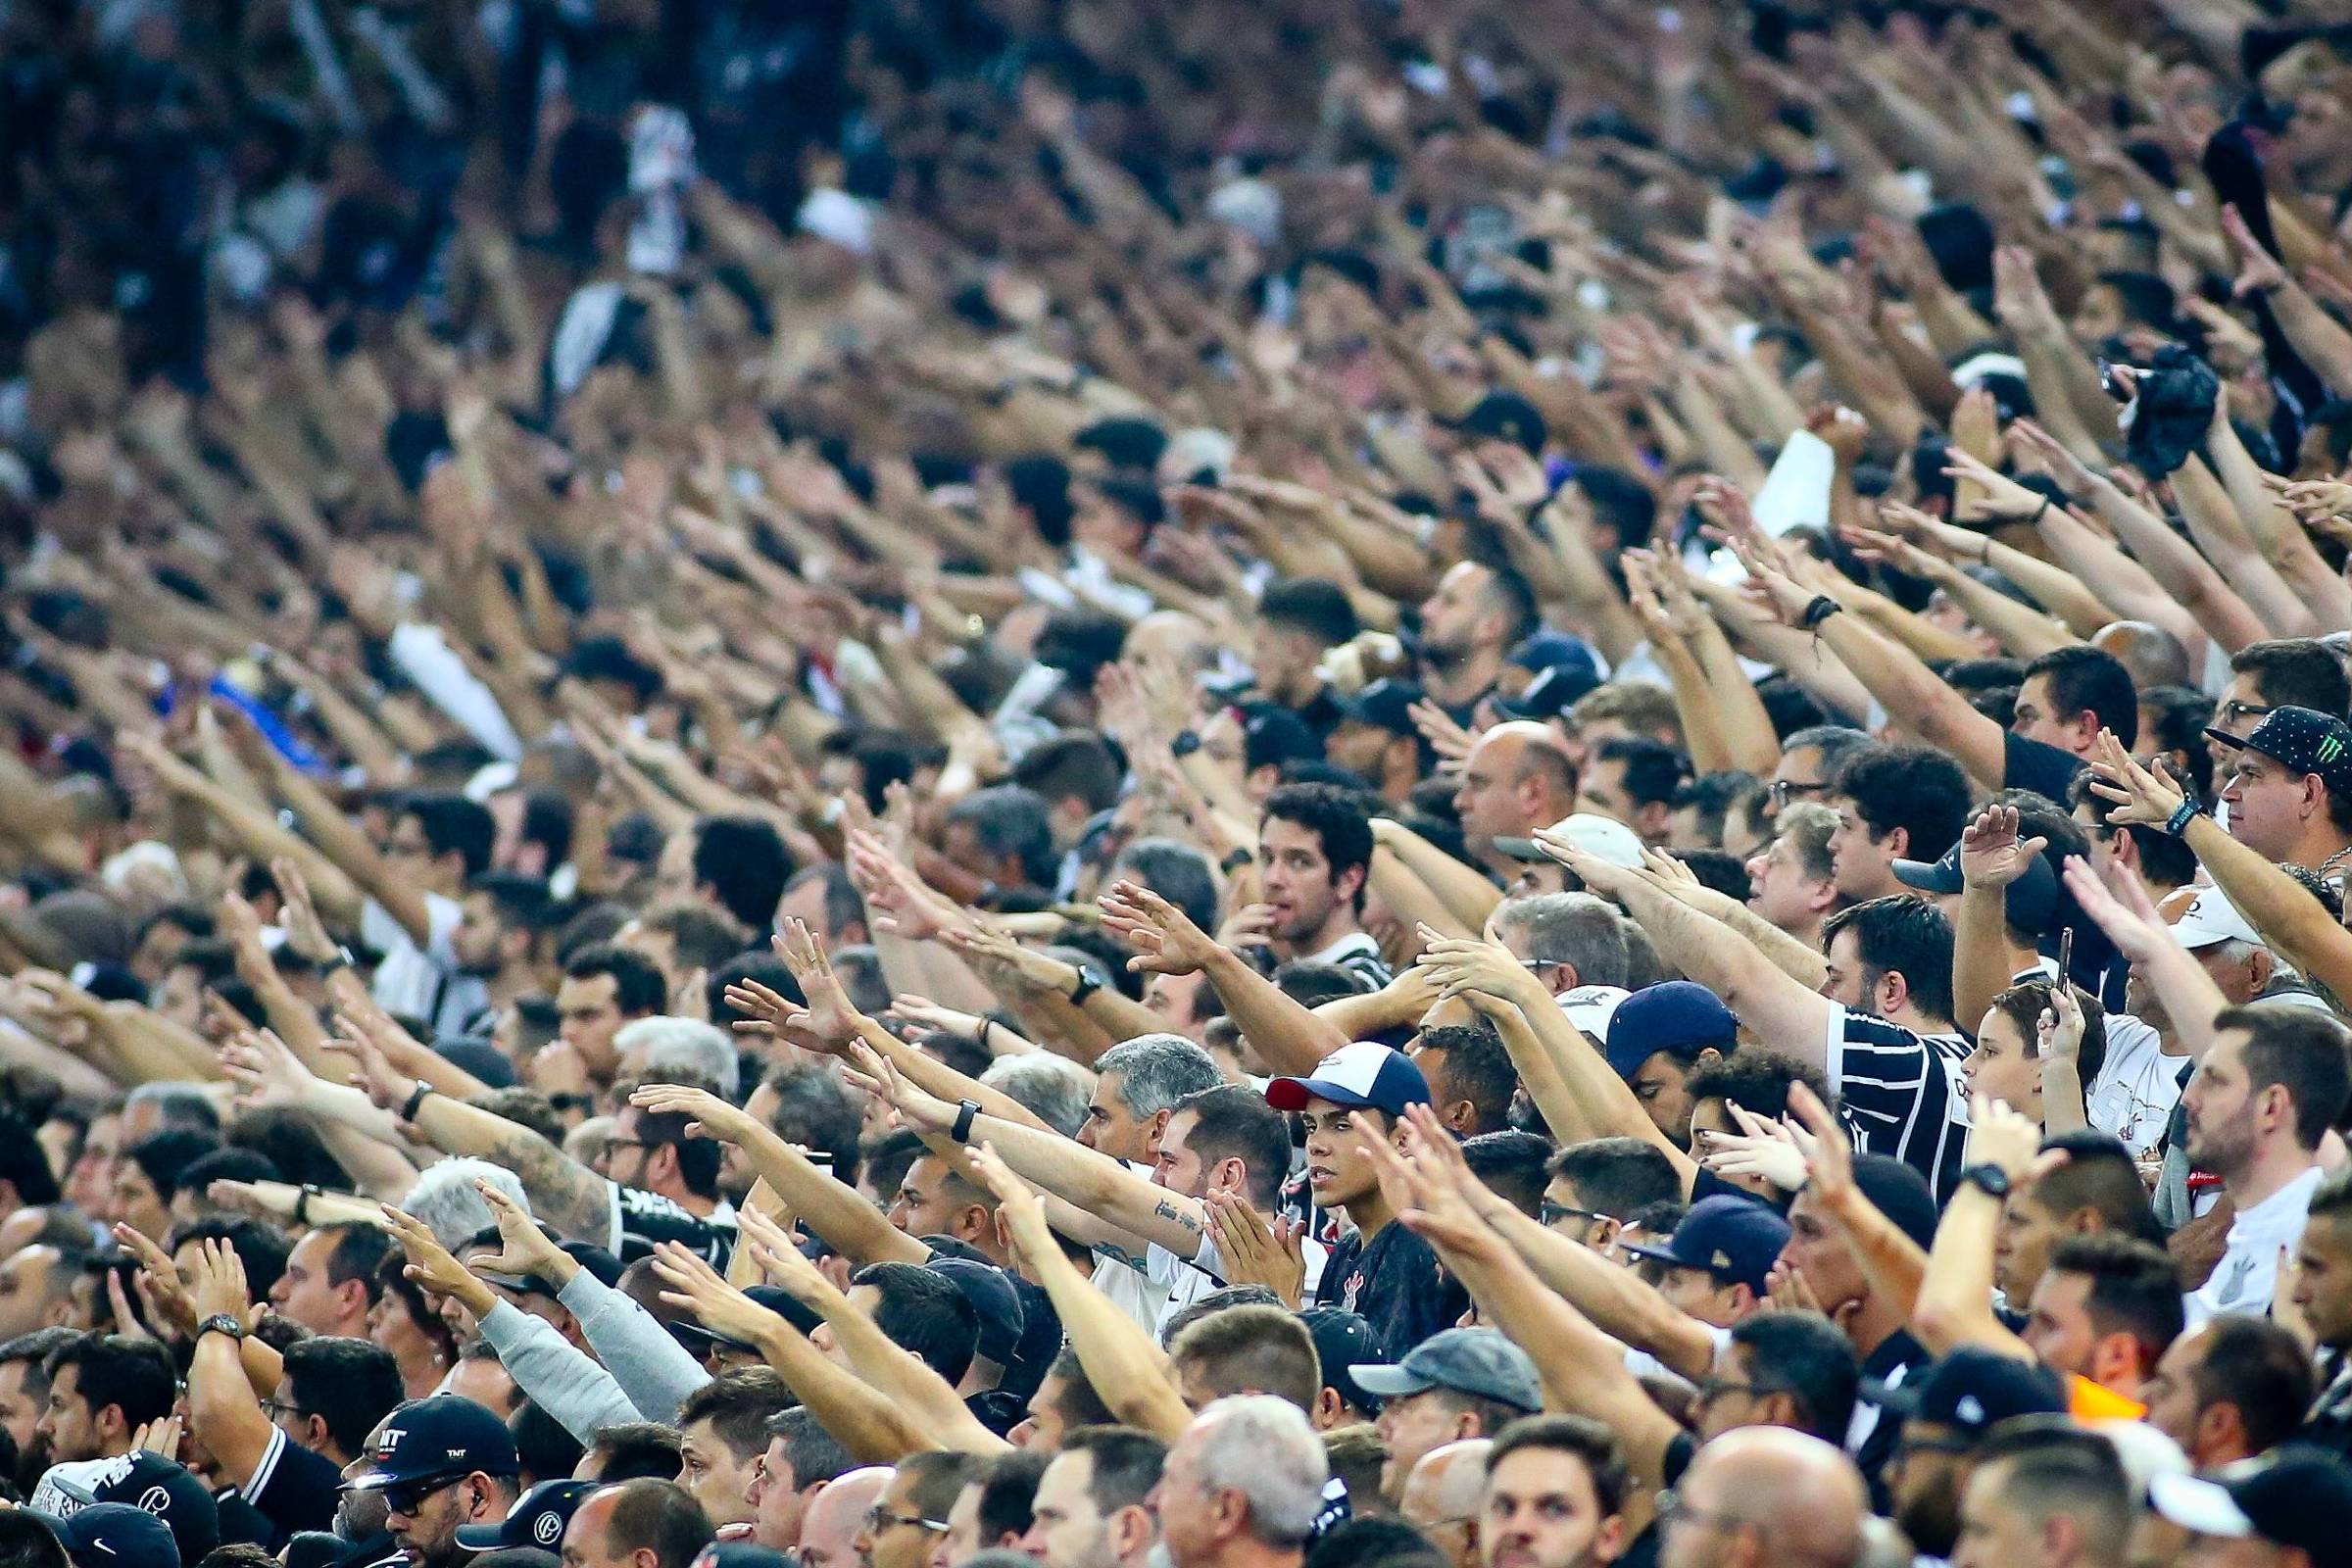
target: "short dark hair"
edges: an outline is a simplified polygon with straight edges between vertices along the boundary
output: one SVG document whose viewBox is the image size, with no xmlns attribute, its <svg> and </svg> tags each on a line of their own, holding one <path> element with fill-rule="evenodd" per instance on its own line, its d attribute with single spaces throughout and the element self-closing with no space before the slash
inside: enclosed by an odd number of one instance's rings
<svg viewBox="0 0 2352 1568">
<path fill-rule="evenodd" d="M 1621 1514 L 1630 1485 L 1629 1473 L 1612 1433 L 1600 1422 L 1578 1415 L 1545 1414 L 1525 1416 L 1502 1427 L 1487 1456 L 1487 1471 L 1490 1476 L 1509 1455 L 1526 1448 L 1563 1452 L 1581 1460 L 1590 1474 L 1602 1516 Z"/>
<path fill-rule="evenodd" d="M 608 1517 L 606 1556 L 623 1561 L 641 1548 L 654 1550 L 658 1568 L 687 1568 L 699 1552 L 714 1539 L 715 1531 L 705 1509 L 690 1494 L 672 1481 L 643 1478 L 616 1483 L 616 1495 Z"/>
<path fill-rule="evenodd" d="M 1950 920 L 1934 905 L 1910 895 L 1892 895 L 1856 904 L 1833 912 L 1823 922 L 1822 942 L 1825 953 L 1839 934 L 1849 929 L 1856 935 L 1858 953 L 1870 988 L 1886 973 L 1902 972 L 1916 1006 L 1928 1016 L 1949 1019 L 1953 1005 L 1952 970 L 1955 941 Z"/>
<path fill-rule="evenodd" d="M 770 1440 L 783 1442 L 785 1460 L 790 1469 L 793 1488 L 798 1491 L 832 1480 L 858 1466 L 858 1462 L 805 1406 L 796 1405 L 770 1418 L 765 1429 Z"/>
<path fill-rule="evenodd" d="M 1025 883 L 1039 888 L 1051 885 L 1054 879 L 1055 861 L 1049 809 L 1046 801 L 1037 792 L 1019 784 L 1003 784 L 977 791 L 950 808 L 946 821 L 969 826 L 981 851 L 993 858 L 1012 858 Z"/>
<path fill-rule="evenodd" d="M 1540 1214 L 1552 1147 L 1549 1141 L 1532 1132 L 1506 1129 L 1472 1136 L 1461 1143 L 1461 1153 L 1474 1177 L 1530 1217 Z"/>
<path fill-rule="evenodd" d="M 746 814 L 702 817 L 697 826 L 691 872 L 698 887 L 709 884 L 722 906 L 747 926 L 761 931 L 771 926 L 781 893 L 795 866 L 776 827 L 765 819 Z"/>
<path fill-rule="evenodd" d="M 2181 887 L 2193 882 L 2199 865 L 2195 853 L 2186 846 L 2185 840 L 2143 826 L 2108 824 L 2104 830 L 2108 835 L 2128 835 L 2150 883 L 2159 887 Z M 2084 768 L 2069 786 L 2067 803 L 2070 808 L 2089 806 L 2103 824 L 2112 804 L 2101 799 L 2092 788 L 2099 776 Z M 2201 742 L 2202 723 L 2198 727 L 2200 739 L 2190 754 L 2208 760 L 2200 777 L 2192 777 L 2193 791 L 2201 798 L 2209 792 L 2211 779 L 2210 753 Z"/>
<path fill-rule="evenodd" d="M 2043 1012 L 2051 1008 L 2058 986 L 2049 978 L 2036 978 L 2016 984 L 1994 996 L 1987 1010 L 2002 1014 L 2021 1032 L 2026 1057 L 2039 1057 L 2038 1020 Z M 2079 1072 L 2082 1083 L 2095 1083 L 2108 1049 L 2103 1008 L 2086 991 L 2069 986 L 2082 1012 L 2083 1028 L 2078 1051 Z"/>
<path fill-rule="evenodd" d="M 669 937 L 680 972 L 714 969 L 750 949 L 756 931 L 769 930 L 775 906 L 771 904 L 768 916 L 754 926 L 739 920 L 733 913 L 698 899 L 681 899 L 655 906 L 641 916 L 643 927 Z"/>
<path fill-rule="evenodd" d="M 1107 1516 L 1123 1508 L 1142 1505 L 1159 1480 L 1167 1450 L 1162 1441 L 1130 1426 L 1098 1426 L 1067 1433 L 1059 1451 L 1063 1454 L 1085 1452 L 1092 1462 L 1088 1496 L 1100 1515 Z"/>
<path fill-rule="evenodd" d="M 1595 762 L 1617 761 L 1623 763 L 1622 786 L 1636 807 L 1654 804 L 1671 806 L 1685 776 L 1685 758 L 1675 748 L 1652 736 L 1621 736 L 1603 743 L 1592 757 Z"/>
<path fill-rule="evenodd" d="M 1262 1210 L 1272 1210 L 1288 1173 L 1292 1150 L 1288 1118 L 1267 1103 L 1264 1095 L 1246 1084 L 1221 1085 L 1183 1096 L 1171 1108 L 1172 1113 L 1193 1112 L 1198 1120 L 1187 1140 L 1188 1149 L 1205 1165 L 1238 1156 L 1249 1169 L 1250 1202 Z"/>
<path fill-rule="evenodd" d="M 1534 633 L 1540 626 L 1541 607 L 1533 586 L 1524 575 L 1508 564 L 1487 562 L 1482 564 L 1488 575 L 1482 593 L 1492 608 L 1502 612 L 1509 618 L 1503 642 L 1513 646 Z"/>
<path fill-rule="evenodd" d="M 705 1420 L 738 1459 L 746 1461 L 765 1449 L 767 1421 L 793 1403 L 793 1394 L 771 1368 L 756 1367 L 721 1373 L 690 1394 L 679 1407 L 676 1420 L 679 1430 Z"/>
<path fill-rule="evenodd" d="M 455 852 L 462 857 L 464 876 L 469 878 L 490 869 L 497 832 L 495 820 L 486 807 L 458 793 L 417 791 L 405 793 L 397 798 L 394 817 L 415 816 L 434 859 Z"/>
<path fill-rule="evenodd" d="M 1453 1094 L 1475 1106 L 1478 1129 L 1484 1133 L 1508 1126 L 1508 1108 L 1521 1082 L 1508 1052 L 1494 1026 L 1482 1020 L 1471 1024 L 1445 1025 L 1422 1029 L 1418 1038 L 1421 1049 L 1444 1053 L 1446 1081 Z"/>
<path fill-rule="evenodd" d="M 2098 1432 L 2084 1428 L 2064 1415 L 2018 1416 L 1995 1425 L 1974 1454 L 1975 1471 L 1981 1474 L 1995 1463 L 2008 1466 L 2000 1491 L 2002 1503 L 2040 1521 L 2054 1515 L 2073 1515 L 2085 1539 L 2120 1543 L 2130 1535 L 2132 1522 L 2132 1489 L 2117 1446 Z"/>
<path fill-rule="evenodd" d="M 1714 846 L 1720 847 L 1728 816 L 1737 804 L 1763 799 L 1770 787 L 1751 773 L 1741 770 L 1725 770 L 1689 777 L 1678 786 L 1669 804 L 1674 810 L 1691 809 L 1696 812 L 1700 835 Z"/>
<path fill-rule="evenodd" d="M 866 1265 L 852 1276 L 852 1286 L 871 1286 L 879 1295 L 871 1315 L 876 1327 L 895 1344 L 920 1359 L 952 1385 L 961 1381 L 977 1348 L 978 1322 L 975 1310 L 959 1289 L 944 1275 L 912 1263 L 883 1262 Z"/>
<path fill-rule="evenodd" d="M 1033 1517 L 1033 1502 L 1040 1477 L 1053 1456 L 1040 1450 L 1019 1449 L 996 1454 L 973 1484 L 981 1486 L 978 1509 L 979 1536 L 984 1548 L 1008 1534 L 1018 1538 L 1029 1530 Z"/>
<path fill-rule="evenodd" d="M 283 1175 L 275 1161 L 267 1154 L 252 1149 L 223 1144 L 197 1156 L 173 1176 L 170 1196 L 174 1199 L 182 1192 L 208 1194 L 215 1181 L 252 1182 L 283 1180 Z"/>
<path fill-rule="evenodd" d="M 1050 806 L 1061 799 L 1079 799 L 1089 813 L 1106 809 L 1116 804 L 1125 768 L 1107 742 L 1093 731 L 1071 730 L 1048 738 L 1023 755 L 1012 770 L 1011 780 L 1033 791 Z"/>
<path fill-rule="evenodd" d="M 1819 1313 L 1776 1309 L 1754 1313 L 1731 1328 L 1731 1342 L 1745 1352 L 1743 1364 L 1759 1394 L 1786 1393 L 1791 1397 L 1801 1429 L 1834 1444 L 1843 1441 L 1860 1385 L 1859 1364 L 1848 1337 Z"/>
<path fill-rule="evenodd" d="M 1258 616 L 1275 626 L 1298 630 L 1327 646 L 1347 643 L 1356 636 L 1360 625 L 1352 603 L 1343 589 L 1328 580 L 1312 578 L 1292 578 L 1270 584 L 1259 599 Z"/>
<path fill-rule="evenodd" d="M 660 1012 L 666 1003 L 667 983 L 662 971 L 642 954 L 608 943 L 596 943 L 573 954 L 564 967 L 564 977 L 581 981 L 608 974 L 615 981 L 615 1006 L 624 1015 L 646 1015 Z"/>
<path fill-rule="evenodd" d="M 71 1561 L 59 1537 L 36 1515 L 26 1510 L 13 1508 L 0 1512 L 0 1562 L 11 1568 L 71 1568 Z"/>
<path fill-rule="evenodd" d="M 1368 883 L 1369 864 L 1374 845 L 1369 815 L 1360 797 L 1356 793 L 1327 784 L 1294 784 L 1278 787 L 1267 796 L 1260 818 L 1293 822 L 1314 833 L 1335 881 L 1349 869 L 1363 869 Z M 1364 891 L 1359 887 L 1356 906 L 1360 908 Z"/>
<path fill-rule="evenodd" d="M 0 1180 L 10 1183 L 21 1205 L 37 1206 L 55 1203 L 61 1195 L 55 1176 L 30 1125 L 13 1110 L 0 1108 Z"/>
<path fill-rule="evenodd" d="M 2101 1232 L 2064 1237 L 2051 1251 L 2048 1269 L 2086 1277 L 2091 1283 L 2086 1307 L 2098 1333 L 2130 1332 L 2142 1347 L 2142 1370 L 2149 1369 L 2184 1328 L 2183 1298 L 2178 1265 L 2164 1249 L 2121 1233 Z"/>
<path fill-rule="evenodd" d="M 1796 1083 L 1803 1083 L 1826 1104 L 1833 1101 L 1825 1075 L 1817 1068 L 1789 1054 L 1748 1046 L 1695 1067 L 1685 1081 L 1685 1093 L 1691 1102 L 1717 1098 L 1773 1121 L 1788 1113 L 1789 1089 Z"/>
<path fill-rule="evenodd" d="M 1679 1202 L 1685 1189 L 1671 1158 L 1652 1141 L 1632 1136 L 1587 1139 L 1561 1148 L 1549 1160 L 1548 1174 L 1571 1182 L 1582 1206 L 1624 1223 L 1638 1211 L 1657 1202 Z"/>
<path fill-rule="evenodd" d="M 1905 858 L 1930 861 L 1939 858 L 1959 838 L 1972 807 L 1972 792 L 1964 771 L 1949 756 L 1931 748 L 1872 745 L 1854 750 L 1839 765 L 1831 792 L 1849 799 L 1873 841 L 1882 840 L 1897 828 L 1906 830 Z"/>
<path fill-rule="evenodd" d="M 360 1455 L 372 1429 L 407 1397 L 397 1362 L 390 1352 L 363 1338 L 314 1337 L 291 1345 L 282 1355 L 283 1370 L 300 1410 L 322 1417 L 330 1440 L 345 1456 Z"/>
<path fill-rule="evenodd" d="M 599 1470 L 600 1479 L 608 1484 L 642 1477 L 666 1480 L 676 1476 L 680 1465 L 680 1435 L 677 1428 L 661 1423 L 638 1422 L 608 1425 L 598 1432 L 590 1451 L 605 1456 Z"/>
<path fill-rule="evenodd" d="M 1060 1379 L 1061 1390 L 1055 1410 L 1065 1431 L 1110 1426 L 1116 1419 L 1093 1384 L 1075 1348 L 1064 1346 L 1050 1365 L 1047 1376 Z"/>
<path fill-rule="evenodd" d="M 1119 853 L 1112 869 L 1159 895 L 1204 931 L 1216 930 L 1219 899 L 1216 875 L 1207 856 L 1195 846 L 1167 838 L 1145 838 L 1130 843 Z"/>
<path fill-rule="evenodd" d="M 2046 676 L 2055 712 L 2050 717 L 2063 723 L 2086 710 L 2128 749 L 2137 742 L 2138 705 L 2134 683 L 2127 667 L 2110 654 L 2084 643 L 2055 648 L 2032 660 L 2025 667 L 2025 678 Z"/>
<path fill-rule="evenodd" d="M 2088 1127 L 2049 1136 L 2041 1146 L 2044 1151 L 2065 1151 L 2068 1160 L 2034 1183 L 2029 1196 L 2043 1211 L 2063 1219 L 2086 1208 L 2097 1215 L 2104 1230 L 2161 1246 L 2167 1235 L 2157 1218 L 2132 1151 L 2114 1136 Z"/>
<path fill-rule="evenodd" d="M 1366 1511 L 1352 1514 L 1312 1539 L 1306 1549 L 1299 1568 L 1447 1568 L 1451 1561 L 1426 1535 L 1400 1518 Z M 1385 1452 L 1372 1427 L 1367 1424 L 1323 1433 L 1327 1457 L 1352 1496 L 1363 1487 L 1377 1484 L 1379 1467 L 1385 1463 Z M 1344 1445 L 1350 1435 L 1367 1440 L 1364 1451 L 1367 1468 L 1373 1472 L 1369 1480 L 1348 1478 L 1341 1461 Z"/>
<path fill-rule="evenodd" d="M 119 1407 L 126 1430 L 170 1415 L 177 1394 L 177 1373 L 169 1354 L 160 1343 L 92 1331 L 62 1344 L 48 1353 L 42 1368 L 43 1379 L 53 1386 L 60 1372 L 69 1366 L 78 1368 L 75 1394 L 83 1398 L 93 1419 L 109 1405 Z"/>
<path fill-rule="evenodd" d="M 1187 1392 L 1202 1401 L 1245 1392 L 1265 1393 L 1311 1412 L 1322 1387 L 1321 1368 L 1311 1334 L 1297 1316 L 1278 1306 L 1238 1306 L 1196 1321 L 1177 1334 L 1167 1348 L 1172 1365 L 1187 1369 Z"/>
<path fill-rule="evenodd" d="M 2257 1453 L 2266 1451 L 2288 1438 L 2301 1424 L 2317 1392 L 2311 1357 L 2291 1332 L 2267 1317 L 2223 1313 L 2205 1323 L 2201 1357 L 2189 1374 L 2199 1408 L 2227 1402 L 2238 1410 L 2247 1447 Z"/>
<path fill-rule="evenodd" d="M 2352 1091 L 2352 1033 L 2332 1015 L 2314 1008 L 2260 1003 L 2224 1009 L 2213 1021 L 2213 1030 L 2238 1029 L 2249 1035 L 2243 1057 L 2253 1094 L 2273 1085 L 2284 1086 L 2296 1108 L 2296 1140 L 2305 1150 L 2314 1150 L 2340 1115 Z"/>
<path fill-rule="evenodd" d="M 123 1151 L 168 1204 L 182 1173 L 195 1160 L 220 1145 L 214 1134 L 178 1127 L 167 1127 L 152 1133 Z"/>
<path fill-rule="evenodd" d="M 637 1106 L 637 1136 L 649 1149 L 667 1148 L 674 1152 L 680 1182 L 689 1192 L 703 1198 L 716 1198 L 724 1151 L 717 1141 L 689 1135 L 694 1118 L 683 1112 L 663 1112 Z M 715 1093 L 715 1085 L 698 1075 L 673 1071 L 662 1075 L 662 1082 L 684 1083 Z M 614 1095 L 625 1107 L 634 1084 L 615 1084 Z"/>
<path fill-rule="evenodd" d="M 175 1227 L 168 1239 L 168 1250 L 174 1252 L 191 1241 L 219 1241 L 232 1246 L 245 1269 L 248 1286 L 257 1299 L 265 1299 L 283 1274 L 292 1244 L 283 1231 L 266 1221 L 251 1216 L 216 1214 Z"/>
<path fill-rule="evenodd" d="M 2230 668 L 2233 674 L 2252 674 L 2264 705 L 2271 707 L 2292 706 L 2312 709 L 2341 720 L 2352 708 L 2352 678 L 2348 678 L 2343 662 L 2329 646 L 2316 639 L 2275 639 L 2248 644 L 2230 658 Z"/>
<path fill-rule="evenodd" d="M 788 896 L 806 884 L 820 882 L 824 893 L 824 914 L 829 930 L 825 935 L 837 934 L 852 924 L 863 924 L 866 918 L 863 900 L 847 868 L 837 862 L 827 860 L 800 869 L 785 883 L 784 896 Z"/>
<path fill-rule="evenodd" d="M 571 1476 L 586 1452 L 585 1446 L 551 1412 L 534 1399 L 525 1396 L 508 1418 L 508 1429 L 516 1448 L 520 1478 L 527 1485 Z"/>
<path fill-rule="evenodd" d="M 500 921 L 515 930 L 534 932 L 542 928 L 553 901 L 548 879 L 511 871 L 489 870 L 470 876 L 466 883 L 465 892 L 488 898 Z"/>
</svg>

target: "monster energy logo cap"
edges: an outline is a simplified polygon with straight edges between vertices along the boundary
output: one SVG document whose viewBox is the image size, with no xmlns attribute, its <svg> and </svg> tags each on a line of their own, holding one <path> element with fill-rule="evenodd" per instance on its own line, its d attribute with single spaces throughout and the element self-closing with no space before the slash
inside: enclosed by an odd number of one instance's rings
<svg viewBox="0 0 2352 1568">
<path fill-rule="evenodd" d="M 2307 708 L 2282 705 L 2264 716 L 2249 736 L 2235 737 L 2209 727 L 2207 737 L 2225 748 L 2248 750 L 2273 759 L 2297 775 L 2317 775 L 2332 794 L 2352 792 L 2352 727 L 2341 718 Z"/>
</svg>

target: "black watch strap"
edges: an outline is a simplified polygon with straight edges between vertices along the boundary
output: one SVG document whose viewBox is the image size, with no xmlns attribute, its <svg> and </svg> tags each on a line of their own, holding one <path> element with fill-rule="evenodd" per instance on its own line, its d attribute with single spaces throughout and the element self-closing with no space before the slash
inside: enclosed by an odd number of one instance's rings
<svg viewBox="0 0 2352 1568">
<path fill-rule="evenodd" d="M 1989 1163 L 1980 1163 L 1968 1167 L 1961 1172 L 1962 1184 L 1976 1187 L 1996 1200 L 2005 1199 L 2012 1187 L 2009 1175 L 2000 1166 Z"/>
<path fill-rule="evenodd" d="M 958 1101 L 958 1111 L 952 1128 L 952 1139 L 959 1145 L 968 1143 L 975 1118 L 982 1110 L 978 1102 L 968 1099 Z"/>
<path fill-rule="evenodd" d="M 242 1323 L 233 1315 L 222 1313 L 204 1318 L 197 1326 L 198 1338 L 207 1333 L 221 1333 L 233 1340 L 240 1341 L 246 1337 L 246 1331 Z"/>
</svg>

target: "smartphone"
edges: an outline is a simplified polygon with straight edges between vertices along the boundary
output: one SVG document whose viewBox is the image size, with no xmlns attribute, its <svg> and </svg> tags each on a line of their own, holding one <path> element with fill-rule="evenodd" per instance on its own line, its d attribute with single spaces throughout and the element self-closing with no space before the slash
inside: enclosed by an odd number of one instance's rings
<svg viewBox="0 0 2352 1568">
<path fill-rule="evenodd" d="M 2074 927 L 2068 926 L 2062 929 L 2057 958 L 2058 977 L 2059 983 L 2071 985 L 2071 960 L 2074 938 Z"/>
</svg>

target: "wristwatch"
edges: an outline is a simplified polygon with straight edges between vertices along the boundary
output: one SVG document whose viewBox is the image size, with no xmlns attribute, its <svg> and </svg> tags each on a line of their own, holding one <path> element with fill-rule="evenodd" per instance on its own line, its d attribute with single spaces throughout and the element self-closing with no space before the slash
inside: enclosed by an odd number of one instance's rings
<svg viewBox="0 0 2352 1568">
<path fill-rule="evenodd" d="M 206 1333 L 219 1332 L 233 1340 L 240 1341 L 246 1337 L 246 1331 L 242 1323 L 233 1315 L 222 1313 L 204 1318 L 197 1326 L 197 1334 L 200 1339 Z"/>
<path fill-rule="evenodd" d="M 1170 751 L 1172 756 L 1180 759 L 1200 750 L 1201 739 L 1196 731 L 1189 728 L 1178 733 L 1171 742 Z"/>
<path fill-rule="evenodd" d="M 2011 1190 L 2011 1179 L 2005 1170 L 1992 1163 L 1980 1163 L 1964 1169 L 1960 1175 L 1961 1182 L 1978 1188 L 1996 1200 L 2005 1199 Z"/>
<path fill-rule="evenodd" d="M 954 1142 L 959 1145 L 968 1144 L 974 1119 L 983 1109 L 977 1102 L 967 1099 L 958 1101 L 957 1114 L 952 1128 L 951 1136 Z"/>
</svg>

